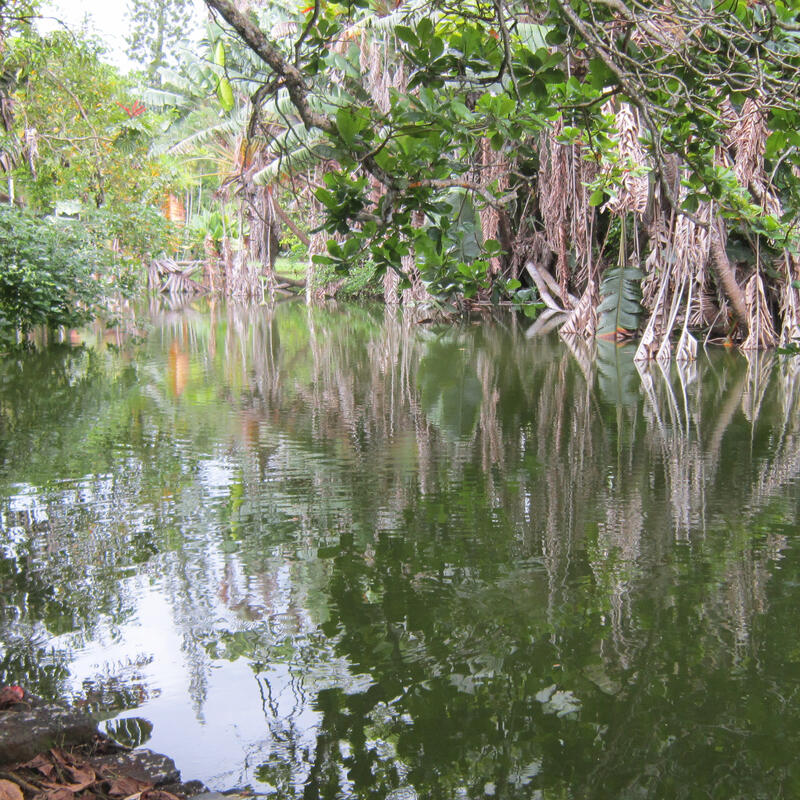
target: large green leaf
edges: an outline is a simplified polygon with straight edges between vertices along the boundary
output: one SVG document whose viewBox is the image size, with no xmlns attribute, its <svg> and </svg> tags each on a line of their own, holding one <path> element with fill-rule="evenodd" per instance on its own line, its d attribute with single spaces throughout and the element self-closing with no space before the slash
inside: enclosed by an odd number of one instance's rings
<svg viewBox="0 0 800 800">
<path fill-rule="evenodd" d="M 221 106 L 224 111 L 228 112 L 232 110 L 234 105 L 234 99 L 232 87 L 230 81 L 224 76 L 222 76 L 219 81 L 217 88 L 217 96 Z"/>
<path fill-rule="evenodd" d="M 643 274 L 639 269 L 615 267 L 605 273 L 600 289 L 602 300 L 598 308 L 598 334 L 602 336 L 615 335 L 626 332 L 636 332 L 642 311 L 640 286 Z"/>
<path fill-rule="evenodd" d="M 338 131 L 343 141 L 348 147 L 352 146 L 358 133 L 366 127 L 368 120 L 366 113 L 362 109 L 346 108 L 340 108 L 336 114 L 336 122 Z"/>
</svg>

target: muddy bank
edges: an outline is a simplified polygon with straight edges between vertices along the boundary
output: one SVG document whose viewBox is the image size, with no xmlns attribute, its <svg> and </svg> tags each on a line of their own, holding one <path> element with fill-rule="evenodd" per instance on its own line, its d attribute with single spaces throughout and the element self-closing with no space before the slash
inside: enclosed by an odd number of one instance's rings
<svg viewBox="0 0 800 800">
<path fill-rule="evenodd" d="M 46 702 L 17 687 L 5 687 L 0 690 L 0 800 L 122 800 L 134 796 L 139 800 L 185 800 L 190 797 L 202 800 L 207 788 L 198 781 L 184 781 L 171 758 L 144 748 L 131 749 L 116 742 L 98 730 L 96 721 L 86 712 L 60 704 Z"/>
</svg>

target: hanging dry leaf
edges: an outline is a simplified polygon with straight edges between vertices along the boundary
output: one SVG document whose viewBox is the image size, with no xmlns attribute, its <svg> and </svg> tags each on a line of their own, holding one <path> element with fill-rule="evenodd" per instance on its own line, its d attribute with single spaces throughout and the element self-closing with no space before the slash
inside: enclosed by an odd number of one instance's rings
<svg viewBox="0 0 800 800">
<path fill-rule="evenodd" d="M 13 782 L 6 780 L 0 780 L 0 800 L 23 800 L 23 795 L 21 789 Z"/>
</svg>

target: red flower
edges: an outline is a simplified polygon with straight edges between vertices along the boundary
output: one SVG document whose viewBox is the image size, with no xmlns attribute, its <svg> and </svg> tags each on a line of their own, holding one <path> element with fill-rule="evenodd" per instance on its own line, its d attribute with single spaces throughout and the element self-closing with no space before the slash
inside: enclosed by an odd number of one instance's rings
<svg viewBox="0 0 800 800">
<path fill-rule="evenodd" d="M 130 118 L 134 118 L 139 116 L 143 114 L 146 109 L 145 105 L 136 100 L 133 104 L 129 107 L 117 101 L 117 105 L 124 109 Z"/>
</svg>

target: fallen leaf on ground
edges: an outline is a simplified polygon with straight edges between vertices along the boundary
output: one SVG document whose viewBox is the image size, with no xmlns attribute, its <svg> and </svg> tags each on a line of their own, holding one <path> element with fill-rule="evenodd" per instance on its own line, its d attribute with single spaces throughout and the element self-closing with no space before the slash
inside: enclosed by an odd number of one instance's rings
<svg viewBox="0 0 800 800">
<path fill-rule="evenodd" d="M 24 700 L 24 691 L 20 686 L 14 685 L 8 685 L 0 688 L 0 710 L 11 706 Z"/>
<path fill-rule="evenodd" d="M 156 789 L 149 789 L 141 793 L 141 800 L 180 800 L 177 796 L 167 791 Z"/>
<path fill-rule="evenodd" d="M 23 800 L 23 795 L 21 789 L 13 782 L 5 780 L 0 780 L 0 800 Z"/>
<path fill-rule="evenodd" d="M 67 766 L 71 763 L 71 759 L 69 755 L 65 753 L 61 750 L 57 748 L 52 748 L 49 752 L 52 759 L 58 764 L 63 766 Z"/>
<path fill-rule="evenodd" d="M 39 753 L 30 761 L 21 765 L 26 768 L 38 771 L 46 777 L 50 779 L 55 771 L 55 767 L 50 758 L 47 755 Z"/>
<path fill-rule="evenodd" d="M 152 783 L 143 782 L 131 777 L 124 776 L 115 779 L 111 782 L 107 793 L 112 797 L 126 798 L 152 788 Z"/>
<path fill-rule="evenodd" d="M 45 789 L 43 795 L 46 800 L 74 800 L 74 793 L 67 788 L 63 787 L 51 787 Z"/>
<path fill-rule="evenodd" d="M 52 790 L 64 788 L 73 793 L 78 793 L 91 786 L 96 783 L 97 779 L 94 771 L 88 768 L 84 770 L 70 767 L 66 767 L 64 771 L 71 779 L 71 783 L 64 780 L 58 781 L 52 781 L 43 782 L 42 785 Z"/>
<path fill-rule="evenodd" d="M 75 792 L 79 792 L 95 783 L 97 779 L 94 770 L 87 766 L 81 765 L 82 766 L 68 767 L 66 770 L 73 782 L 66 787 Z"/>
</svg>

